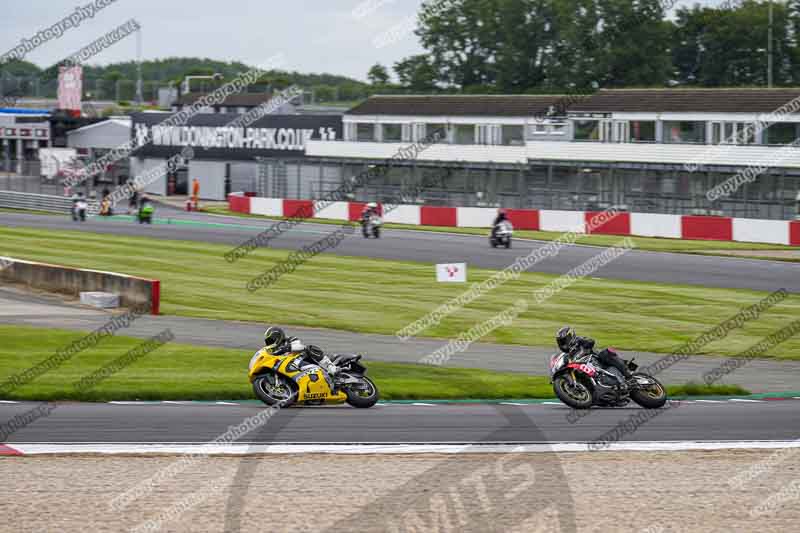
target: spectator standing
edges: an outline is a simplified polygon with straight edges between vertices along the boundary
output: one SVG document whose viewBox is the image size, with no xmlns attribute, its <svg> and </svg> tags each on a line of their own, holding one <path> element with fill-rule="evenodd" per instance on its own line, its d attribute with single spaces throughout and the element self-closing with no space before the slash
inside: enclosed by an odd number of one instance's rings
<svg viewBox="0 0 800 533">
<path fill-rule="evenodd" d="M 192 184 L 192 200 L 193 208 L 196 212 L 198 209 L 198 204 L 200 188 L 200 184 L 198 178 L 194 178 Z"/>
</svg>

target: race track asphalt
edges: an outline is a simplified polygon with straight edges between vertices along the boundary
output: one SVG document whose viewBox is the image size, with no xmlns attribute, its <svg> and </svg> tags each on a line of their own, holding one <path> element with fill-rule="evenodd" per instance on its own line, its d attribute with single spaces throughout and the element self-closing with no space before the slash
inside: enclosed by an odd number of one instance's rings
<svg viewBox="0 0 800 533">
<path fill-rule="evenodd" d="M 708 287 L 737 288 L 771 291 L 783 288 L 796 293 L 800 292 L 800 264 L 796 263 L 738 258 L 638 251 L 634 250 L 600 268 L 593 277 L 697 285 Z M 437 263 L 464 262 L 473 267 L 501 269 L 513 263 L 515 259 L 543 246 L 545 242 L 516 240 L 513 249 L 491 249 L 484 237 L 409 230 L 385 230 L 380 240 L 365 240 L 357 233 L 346 237 L 332 253 L 350 256 Z M 81 224 L 56 216 L 0 213 L 0 226 L 25 227 L 56 230 L 71 229 L 108 234 L 197 241 L 237 246 L 268 228 L 274 221 L 182 213 L 178 211 L 167 211 L 174 223 L 141 226 L 130 221 L 104 219 L 97 217 Z M 545 259 L 528 270 L 553 274 L 563 274 L 601 253 L 603 248 L 576 245 L 563 248 L 558 255 Z M 338 226 L 305 222 L 269 242 L 272 248 L 295 250 L 318 241 L 336 230 Z"/>
<path fill-rule="evenodd" d="M 455 405 L 380 404 L 370 409 L 355 409 L 345 406 L 291 408 L 280 411 L 262 427 L 246 435 L 237 442 L 304 443 L 400 443 L 591 442 L 600 439 L 619 424 L 645 411 L 637 407 L 592 410 L 582 419 L 572 423 L 568 417 L 572 410 L 560 404 L 496 405 L 471 404 Z M 192 403 L 118 404 L 89 404 L 63 403 L 46 416 L 13 433 L 6 441 L 10 443 L 106 443 L 115 442 L 200 443 L 210 441 L 245 419 L 262 411 L 266 407 L 257 403 L 242 405 Z M 620 439 L 627 442 L 660 441 L 792 440 L 800 437 L 800 399 L 707 403 L 687 401 L 647 414 L 657 414 Z M 36 403 L 25 402 L 14 404 L 0 403 L 0 422 L 5 422 L 36 407 Z"/>
</svg>

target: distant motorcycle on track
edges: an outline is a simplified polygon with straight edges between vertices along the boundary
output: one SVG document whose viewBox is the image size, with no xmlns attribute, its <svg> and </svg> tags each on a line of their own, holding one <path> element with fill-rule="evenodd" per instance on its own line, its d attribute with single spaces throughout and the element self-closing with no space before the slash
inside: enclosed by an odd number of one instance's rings
<svg viewBox="0 0 800 533">
<path fill-rule="evenodd" d="M 85 199 L 79 198 L 73 201 L 73 205 L 71 210 L 71 214 L 73 221 L 78 221 L 85 222 L 88 208 L 88 205 Z"/>
<path fill-rule="evenodd" d="M 154 206 L 152 204 L 149 200 L 146 199 L 142 201 L 142 204 L 137 214 L 137 219 L 140 224 L 152 224 L 153 217 L 155 210 Z"/>
<path fill-rule="evenodd" d="M 596 406 L 620 407 L 628 404 L 631 400 L 645 408 L 652 409 L 663 407 L 667 400 L 666 388 L 655 378 L 642 372 L 635 372 L 638 367 L 631 359 L 624 362 L 633 374 L 633 378 L 627 381 L 617 368 L 602 366 L 596 353 L 592 351 L 572 358 L 564 352 L 552 356 L 550 363 L 551 384 L 557 397 L 568 406 L 577 409 L 585 409 Z"/>
<path fill-rule="evenodd" d="M 362 233 L 365 239 L 373 236 L 376 238 L 380 238 L 380 232 L 382 224 L 382 218 L 376 214 L 364 216 L 361 221 L 362 227 Z"/>
<path fill-rule="evenodd" d="M 489 242 L 494 249 L 499 246 L 503 246 L 507 249 L 511 247 L 513 232 L 513 225 L 507 219 L 500 222 L 493 228 L 489 238 Z"/>
</svg>

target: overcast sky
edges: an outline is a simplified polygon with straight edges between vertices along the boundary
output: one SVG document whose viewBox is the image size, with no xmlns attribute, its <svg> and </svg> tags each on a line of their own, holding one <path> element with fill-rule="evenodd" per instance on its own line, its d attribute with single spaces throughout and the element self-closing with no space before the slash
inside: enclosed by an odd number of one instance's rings
<svg viewBox="0 0 800 533">
<path fill-rule="evenodd" d="M 364 79 L 370 66 L 379 62 L 389 67 L 406 56 L 422 52 L 416 36 L 408 31 L 399 31 L 396 39 L 386 39 L 386 32 L 402 28 L 405 20 L 416 13 L 422 0 L 222 0 L 118 0 L 75 28 L 69 29 L 59 38 L 45 42 L 24 58 L 44 68 L 55 63 L 132 18 L 142 26 L 142 58 L 147 59 L 181 56 L 205 57 L 227 61 L 240 61 L 257 67 L 278 53 L 285 58 L 283 69 L 304 72 L 326 72 Z M 76 7 L 94 0 L 0 0 L 0 55 L 17 45 L 22 38 L 29 38 L 74 12 Z M 136 37 L 130 36 L 90 59 L 88 64 L 103 64 L 136 59 Z M 715 0 L 705 0 L 698 3 L 717 4 Z M 694 2 L 683 0 L 678 3 L 685 6 Z M 376 47 L 376 38 L 384 44 Z"/>
</svg>

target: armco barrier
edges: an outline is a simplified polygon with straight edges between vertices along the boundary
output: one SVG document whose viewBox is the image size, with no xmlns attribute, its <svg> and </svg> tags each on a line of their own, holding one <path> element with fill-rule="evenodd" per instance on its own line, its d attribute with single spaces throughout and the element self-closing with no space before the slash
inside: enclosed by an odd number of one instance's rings
<svg viewBox="0 0 800 533">
<path fill-rule="evenodd" d="M 118 294 L 120 298 L 120 305 L 128 308 L 147 306 L 155 316 L 159 314 L 160 300 L 160 281 L 109 272 L 82 269 L 29 261 L 2 256 L 1 260 L 4 266 L 0 271 L 0 279 L 8 282 L 23 284 L 29 287 L 54 292 L 78 296 L 80 292 L 100 291 Z"/>
<path fill-rule="evenodd" d="M 71 212 L 72 202 L 71 198 L 60 196 L 29 193 L 9 191 L 0 191 L 0 207 L 16 209 L 25 209 L 68 214 Z M 88 214 L 96 214 L 100 211 L 97 202 L 90 202 L 87 209 Z"/>
<path fill-rule="evenodd" d="M 506 209 L 507 215 L 516 229 L 558 232 L 576 231 L 582 233 L 625 235 L 682 239 L 693 239 L 769 243 L 800 246 L 800 221 L 783 221 L 729 218 L 714 216 L 690 216 L 644 213 L 621 213 L 595 228 L 589 228 L 590 221 L 602 212 L 593 211 L 589 212 L 550 210 Z M 400 205 L 394 207 L 384 215 L 384 222 L 412 225 L 428 225 L 450 227 L 489 227 L 497 213 L 497 208 Z M 287 200 L 275 198 L 243 198 L 241 194 L 231 194 L 228 199 L 232 210 L 240 211 L 249 207 L 250 213 L 272 216 L 290 216 L 295 213 L 299 215 L 312 213 L 312 200 Z M 361 202 L 334 202 L 311 216 L 339 220 L 358 220 L 365 204 Z"/>
</svg>

